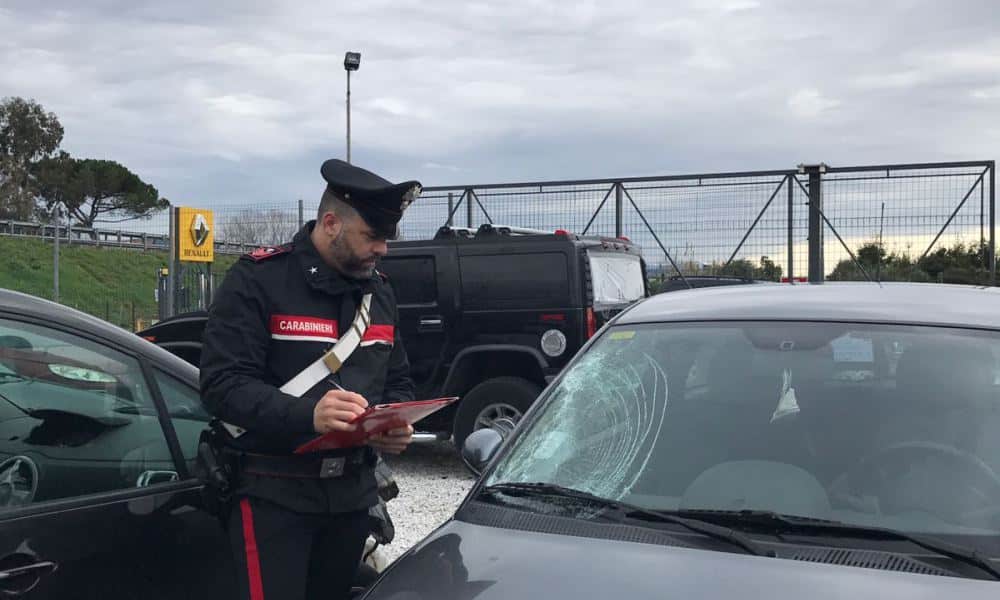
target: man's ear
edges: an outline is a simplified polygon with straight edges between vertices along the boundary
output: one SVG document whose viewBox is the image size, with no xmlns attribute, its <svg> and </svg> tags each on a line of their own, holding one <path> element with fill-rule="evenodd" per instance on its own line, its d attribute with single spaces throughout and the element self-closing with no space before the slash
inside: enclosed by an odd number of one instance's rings
<svg viewBox="0 0 1000 600">
<path fill-rule="evenodd" d="M 343 228 L 344 222 L 331 211 L 324 213 L 319 224 L 326 235 L 332 238 L 337 237 L 341 232 Z"/>
</svg>

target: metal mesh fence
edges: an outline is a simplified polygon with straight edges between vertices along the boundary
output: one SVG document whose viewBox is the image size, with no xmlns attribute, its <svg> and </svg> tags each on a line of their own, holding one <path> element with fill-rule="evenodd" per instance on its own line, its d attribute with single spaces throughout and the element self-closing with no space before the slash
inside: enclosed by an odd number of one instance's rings
<svg viewBox="0 0 1000 600">
<path fill-rule="evenodd" d="M 772 261 L 778 268 L 787 262 L 787 194 L 781 194 L 786 185 L 786 177 L 782 174 L 746 177 L 697 178 L 624 186 L 626 196 L 623 227 L 626 236 L 640 244 L 649 263 L 668 270 L 674 266 L 665 261 L 667 253 L 686 274 L 728 274 L 753 276 L 755 270 Z"/>
<path fill-rule="evenodd" d="M 851 258 L 844 245 L 856 254 L 865 245 L 880 245 L 884 254 L 883 266 L 901 265 L 910 272 L 891 273 L 895 279 L 934 279 L 935 273 L 912 267 L 936 252 L 965 252 L 979 255 L 978 264 L 968 266 L 981 268 L 984 274 L 990 272 L 987 253 L 979 250 L 990 245 L 989 193 L 991 165 L 974 163 L 941 168 L 923 168 L 912 166 L 875 170 L 871 167 L 830 169 L 822 179 L 823 211 L 842 239 L 843 244 L 828 231 L 824 243 L 823 257 L 827 271 L 851 272 Z M 948 275 L 942 271 L 935 279 L 944 280 Z"/>
<path fill-rule="evenodd" d="M 166 306 L 167 282 L 170 266 L 170 213 L 164 211 L 146 219 L 128 219 L 114 214 L 106 215 L 92 227 L 68 226 L 64 219 L 59 225 L 58 285 L 56 281 L 55 221 L 43 222 L 0 221 L 0 250 L 9 260 L 0 269 L 0 286 L 57 301 L 130 330 L 142 329 L 167 316 Z M 299 227 L 300 211 L 306 221 L 314 215 L 317 205 L 306 206 L 294 201 L 255 206 L 214 206 L 215 261 L 210 267 L 197 263 L 182 263 L 177 269 L 174 314 L 205 309 L 228 269 L 240 255 L 260 245 L 276 244 L 288 241 Z"/>
<path fill-rule="evenodd" d="M 830 279 L 889 279 L 989 283 L 994 281 L 994 162 L 828 168 L 798 169 L 759 172 L 427 188 L 400 223 L 402 240 L 429 239 L 445 224 L 474 228 L 486 223 L 550 231 L 562 229 L 582 234 L 627 237 L 642 248 L 652 279 L 673 276 L 678 268 L 688 275 L 730 275 L 778 280 L 809 275 L 810 255 L 823 257 L 820 273 Z M 108 215 L 92 228 L 60 226 L 59 295 L 55 283 L 54 223 L 0 221 L 0 250 L 7 259 L 0 267 L 0 286 L 57 300 L 131 330 L 140 329 L 167 315 L 164 306 L 170 243 L 170 216 L 166 210 L 146 220 L 127 220 Z M 176 272 L 173 314 L 205 308 L 237 256 L 259 246 L 286 243 L 303 223 L 315 218 L 318 202 L 291 201 L 249 206 L 210 206 L 214 214 L 215 260 L 211 267 L 185 262 Z M 821 188 L 822 240 L 810 240 L 810 180 Z"/>
<path fill-rule="evenodd" d="M 651 275 L 672 275 L 678 268 L 686 274 L 727 274 L 778 279 L 789 272 L 789 201 L 804 204 L 803 192 L 795 185 L 789 199 L 789 172 L 779 171 L 747 174 L 716 174 L 602 181 L 488 185 L 469 188 L 432 188 L 420 199 L 430 201 L 406 217 L 412 230 L 422 237 L 429 236 L 447 221 L 448 195 L 453 199 L 452 224 L 459 227 L 478 227 L 482 222 L 550 231 L 562 229 L 581 234 L 608 236 L 623 235 L 642 248 Z M 805 225 L 792 237 L 792 256 L 806 252 Z"/>
</svg>

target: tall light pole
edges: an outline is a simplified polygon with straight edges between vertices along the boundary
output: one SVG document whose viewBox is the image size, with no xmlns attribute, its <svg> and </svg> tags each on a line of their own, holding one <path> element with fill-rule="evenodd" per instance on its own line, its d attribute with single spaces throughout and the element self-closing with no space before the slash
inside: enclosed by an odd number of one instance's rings
<svg viewBox="0 0 1000 600">
<path fill-rule="evenodd" d="M 350 105 L 350 80 L 351 72 L 359 70 L 361 55 L 357 52 L 348 52 L 345 54 L 344 65 L 347 77 L 346 105 L 347 121 L 346 138 L 347 136 L 347 146 L 346 159 L 347 163 L 351 163 L 351 142 L 350 138 L 351 134 Z"/>
</svg>

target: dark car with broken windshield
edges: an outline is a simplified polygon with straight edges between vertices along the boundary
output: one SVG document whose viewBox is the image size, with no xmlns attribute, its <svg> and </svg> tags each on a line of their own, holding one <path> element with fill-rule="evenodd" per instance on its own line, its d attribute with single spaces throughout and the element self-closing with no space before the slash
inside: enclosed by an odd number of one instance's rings
<svg viewBox="0 0 1000 600">
<path fill-rule="evenodd" d="M 463 456 L 482 476 L 452 518 L 387 569 L 367 598 L 497 599 L 538 597 L 595 598 L 995 598 L 1000 592 L 1000 294 L 996 289 L 906 284 L 828 284 L 783 286 L 733 286 L 660 295 L 638 303 L 608 323 L 543 394 L 512 433 L 480 429 L 467 439 Z"/>
</svg>

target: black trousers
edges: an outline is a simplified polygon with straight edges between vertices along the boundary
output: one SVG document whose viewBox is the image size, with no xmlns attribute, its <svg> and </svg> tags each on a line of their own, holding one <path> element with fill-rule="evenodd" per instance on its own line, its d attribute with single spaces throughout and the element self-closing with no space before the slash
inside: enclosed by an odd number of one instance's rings
<svg viewBox="0 0 1000 600">
<path fill-rule="evenodd" d="M 243 497 L 234 504 L 229 520 L 229 535 L 233 550 L 241 596 L 245 600 L 300 600 L 319 598 L 326 600 L 347 599 L 356 575 L 369 529 L 368 511 L 323 515 L 298 513 L 262 499 Z"/>
</svg>

